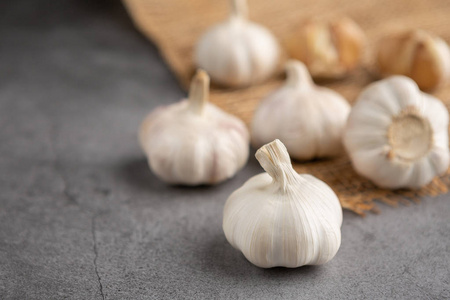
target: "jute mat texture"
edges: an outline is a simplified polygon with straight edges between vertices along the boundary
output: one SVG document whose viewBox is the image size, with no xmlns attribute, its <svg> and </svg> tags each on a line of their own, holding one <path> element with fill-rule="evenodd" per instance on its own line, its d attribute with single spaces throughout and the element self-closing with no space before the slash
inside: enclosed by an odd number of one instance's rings
<svg viewBox="0 0 450 300">
<path fill-rule="evenodd" d="M 319 17 L 348 16 L 358 23 L 368 36 L 368 42 L 363 66 L 344 80 L 321 82 L 320 85 L 333 89 L 342 95 L 352 104 L 365 86 L 377 79 L 373 71 L 373 53 L 378 40 L 390 32 L 408 28 L 420 28 L 428 30 L 440 36 L 448 42 L 450 41 L 450 2 L 446 0 L 377 0 L 342 1 L 330 0 L 271 0 L 248 0 L 249 19 L 270 29 L 282 44 L 293 33 L 300 22 L 311 17 Z M 190 80 L 195 71 L 192 58 L 194 45 L 201 35 L 212 25 L 227 18 L 231 2 L 223 0 L 123 0 L 138 29 L 157 45 L 162 55 L 184 88 L 187 88 Z M 309 173 L 328 183 L 337 194 L 343 207 L 361 215 L 368 211 L 379 212 L 374 201 L 379 201 L 395 206 L 399 203 L 408 204 L 411 200 L 416 201 L 423 196 L 434 196 L 448 192 L 450 184 L 450 173 L 436 179 L 430 184 L 418 190 L 386 190 L 378 188 L 368 180 L 356 174 L 352 167 L 348 157 L 344 155 L 335 159 L 300 163 L 294 162 L 295 169 L 300 173 Z M 212 86 L 210 100 L 226 111 L 239 117 L 249 124 L 254 110 L 261 99 L 280 85 L 284 79 L 280 63 L 280 71 L 271 79 L 261 84 L 243 89 L 222 89 Z M 450 107 L 450 83 L 432 93 Z"/>
</svg>

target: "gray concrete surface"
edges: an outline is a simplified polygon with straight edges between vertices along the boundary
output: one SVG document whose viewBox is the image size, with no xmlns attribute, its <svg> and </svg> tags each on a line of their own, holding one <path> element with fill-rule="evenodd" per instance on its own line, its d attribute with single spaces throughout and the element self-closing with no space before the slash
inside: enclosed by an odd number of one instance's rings
<svg viewBox="0 0 450 300">
<path fill-rule="evenodd" d="M 147 112 L 158 105 L 176 102 L 183 94 L 153 46 L 136 32 L 119 1 L 78 0 L 56 1 L 45 0 L 25 1 L 0 1 L 0 299 L 439 299 L 450 298 L 450 200 L 448 195 L 423 199 L 419 205 L 394 208 L 381 205 L 381 215 L 370 215 L 363 219 L 349 212 L 344 213 L 342 246 L 334 260 L 320 267 L 260 269 L 252 265 L 227 243 L 221 229 L 222 208 L 228 195 L 248 178 L 262 171 L 254 159 L 234 178 L 216 187 L 184 188 L 166 186 L 150 173 L 137 143 L 136 129 Z"/>
</svg>

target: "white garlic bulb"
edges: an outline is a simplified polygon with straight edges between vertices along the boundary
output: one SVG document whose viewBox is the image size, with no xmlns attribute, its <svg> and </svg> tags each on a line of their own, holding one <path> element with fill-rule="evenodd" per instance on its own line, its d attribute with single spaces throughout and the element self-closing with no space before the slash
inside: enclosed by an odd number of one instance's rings
<svg viewBox="0 0 450 300">
<path fill-rule="evenodd" d="M 139 136 L 141 145 L 148 158 L 149 165 L 153 172 L 164 181 L 174 184 L 196 185 L 205 184 L 215 184 L 233 176 L 238 170 L 242 168 L 248 159 L 249 145 L 249 135 L 245 124 L 237 118 L 223 111 L 214 105 L 208 103 L 209 85 L 209 76 L 203 71 L 198 71 L 192 82 L 189 94 L 189 98 L 168 106 L 158 108 L 148 115 L 141 126 Z"/>
<path fill-rule="evenodd" d="M 360 95 L 348 119 L 347 127 L 344 136 L 344 143 L 356 171 L 371 180 L 380 187 L 389 188 L 416 188 L 426 185 L 437 175 L 445 173 L 449 165 L 448 124 L 449 120 L 448 111 L 441 101 L 432 96 L 420 91 L 415 81 L 403 76 L 393 76 L 368 86 Z"/>
<path fill-rule="evenodd" d="M 314 158 L 329 157 L 339 155 L 343 150 L 341 140 L 343 132 L 350 109 L 348 102 L 337 93 L 329 89 L 315 85 L 303 63 L 293 60 L 288 62 L 286 66 L 287 78 L 285 85 L 268 96 L 261 102 L 253 117 L 251 128 L 252 146 L 259 147 L 277 138 L 285 144 L 291 156 L 300 160 L 308 160 Z"/>
<path fill-rule="evenodd" d="M 284 146 L 278 139 L 258 149 L 256 157 L 266 172 L 252 177 L 229 197 L 225 205 L 223 217 L 223 229 L 226 237 L 232 246 L 241 251 L 248 260 L 257 266 L 265 268 L 280 266 L 293 268 L 305 265 L 317 265 L 325 263 L 332 259 L 338 251 L 341 241 L 342 208 L 336 195 L 328 185 L 313 176 L 309 175 L 296 173 L 291 164 L 288 152 Z"/>
<path fill-rule="evenodd" d="M 277 41 L 268 30 L 260 25 L 251 22 L 246 19 L 246 0 L 232 0 L 232 13 L 228 20 L 215 26 L 209 30 L 202 36 L 197 45 L 195 51 L 195 61 L 197 66 L 203 69 L 210 75 L 213 82 L 226 86 L 234 87 L 247 86 L 267 79 L 274 71 L 277 65 L 279 58 L 279 47 Z"/>
</svg>

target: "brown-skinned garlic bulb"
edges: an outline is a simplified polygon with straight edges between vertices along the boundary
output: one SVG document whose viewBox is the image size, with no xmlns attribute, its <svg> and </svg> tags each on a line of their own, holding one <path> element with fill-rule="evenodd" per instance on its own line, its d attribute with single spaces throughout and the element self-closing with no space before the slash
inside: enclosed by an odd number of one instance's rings
<svg viewBox="0 0 450 300">
<path fill-rule="evenodd" d="M 393 76 L 369 85 L 359 96 L 348 119 L 348 123 L 344 135 L 344 143 L 356 171 L 363 176 L 368 178 L 380 187 L 393 189 L 400 188 L 419 188 L 429 183 L 437 175 L 441 175 L 447 171 L 449 164 L 448 126 L 449 120 L 448 111 L 441 101 L 434 97 L 420 91 L 414 81 L 404 76 Z"/>
<path fill-rule="evenodd" d="M 241 251 L 249 261 L 259 267 L 266 268 L 280 266 L 292 268 L 307 265 L 317 265 L 326 263 L 334 257 L 340 246 L 341 240 L 342 208 L 336 195 L 328 185 L 311 175 L 296 173 L 291 164 L 288 152 L 284 146 L 278 139 L 258 149 L 256 157 L 266 172 L 252 177 L 241 187 L 231 194 L 225 204 L 223 218 L 223 228 L 226 238 L 232 246 Z"/>
<path fill-rule="evenodd" d="M 316 86 L 312 80 L 306 68 L 301 62 L 292 60 L 286 64 L 287 78 L 286 83 L 280 88 L 262 100 L 254 114 L 251 126 L 251 138 L 253 147 L 259 147 L 277 138 L 285 144 L 291 156 L 300 160 L 307 160 L 315 158 L 330 157 L 338 155 L 343 152 L 341 140 L 347 117 L 350 111 L 350 106 L 346 100 L 336 92 L 326 88 Z"/>
<path fill-rule="evenodd" d="M 287 47 L 290 56 L 303 62 L 307 67 L 313 78 L 327 79 L 340 78 L 348 74 L 360 65 L 366 40 L 365 34 L 355 22 L 348 18 L 340 18 L 329 21 L 325 21 L 317 19 L 312 19 L 305 21 L 293 35 L 287 40 Z"/>
<path fill-rule="evenodd" d="M 204 69 L 210 75 L 213 82 L 223 86 L 234 87 L 239 87 L 246 86 L 263 81 L 272 75 L 278 63 L 279 57 L 279 48 L 278 43 L 269 31 L 260 25 L 251 22 L 247 20 L 247 13 L 246 0 L 231 0 L 232 10 L 229 19 L 211 28 L 202 36 L 197 45 L 195 51 L 195 62 L 198 67 Z"/>
<path fill-rule="evenodd" d="M 140 143 L 147 157 L 151 169 L 159 178 L 168 183 L 188 185 L 215 184 L 233 176 L 238 170 L 242 168 L 248 159 L 249 143 L 249 135 L 245 124 L 237 118 L 223 111 L 214 105 L 208 102 L 209 88 L 209 78 L 206 72 L 199 70 L 192 81 L 189 93 L 189 98 L 174 104 L 158 108 L 148 115 L 141 126 L 139 134 Z"/>
<path fill-rule="evenodd" d="M 379 41 L 379 47 L 377 57 L 378 68 L 380 73 L 384 76 L 395 75 L 404 75 L 413 79 L 422 90 L 431 90 L 443 84 L 449 80 L 450 76 L 450 49 L 447 43 L 442 39 L 434 35 L 423 30 L 412 30 L 404 32 L 397 33 L 385 37 Z"/>
</svg>

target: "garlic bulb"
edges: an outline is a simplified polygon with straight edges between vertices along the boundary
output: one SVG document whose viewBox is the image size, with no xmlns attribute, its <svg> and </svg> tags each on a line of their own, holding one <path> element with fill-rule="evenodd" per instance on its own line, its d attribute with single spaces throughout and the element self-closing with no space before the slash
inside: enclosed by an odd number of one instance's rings
<svg viewBox="0 0 450 300">
<path fill-rule="evenodd" d="M 344 143 L 356 171 L 360 174 L 368 178 L 378 185 L 385 188 L 416 188 L 426 185 L 437 175 L 442 174 L 446 171 L 449 165 L 448 126 L 449 119 L 448 112 L 445 106 L 436 98 L 420 91 L 414 81 L 404 76 L 394 76 L 372 84 L 361 93 L 349 117 L 347 126 L 344 136 Z"/>
<path fill-rule="evenodd" d="M 251 128 L 252 146 L 259 147 L 277 138 L 285 144 L 292 157 L 301 160 L 306 160 L 321 157 L 329 157 L 337 155 L 343 151 L 341 139 L 348 115 L 350 111 L 350 106 L 345 99 L 335 92 L 329 89 L 316 86 L 313 82 L 305 66 L 297 61 L 290 61 L 286 64 L 287 78 L 285 85 L 271 94 L 262 101 L 255 112 L 252 122 Z"/>
<path fill-rule="evenodd" d="M 247 86 L 267 79 L 274 71 L 277 65 L 279 58 L 279 47 L 277 42 L 270 32 L 263 27 L 247 20 L 246 15 L 246 4 L 245 0 L 232 0 L 232 13 L 228 20 L 213 27 L 202 36 L 197 45 L 195 51 L 195 61 L 197 66 L 207 71 L 213 82 L 226 86 L 234 87 Z"/>
<path fill-rule="evenodd" d="M 432 34 L 422 30 L 410 30 L 412 31 L 402 32 L 388 36 L 380 40 L 377 60 L 380 73 L 385 76 L 396 74 L 408 76 L 414 80 L 422 90 L 432 90 L 450 79 L 450 49 L 447 43 L 440 38 Z"/>
<path fill-rule="evenodd" d="M 310 175 L 296 173 L 291 164 L 288 152 L 284 146 L 278 139 L 258 149 L 256 157 L 266 172 L 252 177 L 241 187 L 230 195 L 225 205 L 223 217 L 223 229 L 226 237 L 232 246 L 241 251 L 248 260 L 257 266 L 265 268 L 278 266 L 291 267 L 298 267 L 304 265 L 317 265 L 325 263 L 332 259 L 339 249 L 341 240 L 342 208 L 336 195 L 327 184 Z"/>
<path fill-rule="evenodd" d="M 290 56 L 305 63 L 313 78 L 339 78 L 345 76 L 353 70 L 360 64 L 362 57 L 366 39 L 365 34 L 355 22 L 348 18 L 342 18 L 329 21 L 323 21 L 316 19 L 305 21 L 300 28 L 290 38 L 287 45 Z"/>
<path fill-rule="evenodd" d="M 170 105 L 158 108 L 148 115 L 141 126 L 139 136 L 141 145 L 148 158 L 149 165 L 153 172 L 164 181 L 174 184 L 196 185 L 203 184 L 215 184 L 233 176 L 238 170 L 242 168 L 248 159 L 249 135 L 245 124 L 237 118 L 224 112 L 214 105 L 208 102 L 209 76 L 203 71 L 198 71 L 192 82 L 189 94 L 189 99 Z"/>
</svg>

